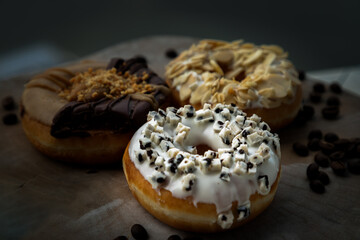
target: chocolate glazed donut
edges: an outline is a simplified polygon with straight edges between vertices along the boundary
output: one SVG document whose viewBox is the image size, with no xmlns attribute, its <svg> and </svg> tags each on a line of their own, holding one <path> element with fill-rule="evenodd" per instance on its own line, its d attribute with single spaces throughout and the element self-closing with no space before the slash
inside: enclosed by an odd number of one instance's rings
<svg viewBox="0 0 360 240">
<path fill-rule="evenodd" d="M 68 103 L 55 115 L 51 128 L 51 136 L 58 138 L 62 138 L 72 136 L 90 136 L 89 130 L 111 130 L 115 132 L 123 132 L 129 129 L 136 129 L 146 122 L 147 113 L 152 110 L 157 110 L 158 106 L 163 104 L 167 94 L 165 81 L 149 70 L 145 61 L 141 58 L 135 58 L 125 61 L 119 58 L 113 58 L 106 69 L 116 68 L 118 72 L 124 73 L 128 72 L 132 75 L 136 75 L 141 76 L 145 73 L 149 75 L 147 83 L 158 86 L 155 91 L 147 93 L 153 96 L 152 102 L 135 98 L 130 94 L 114 99 L 110 99 L 105 97 L 92 102 L 86 102 L 72 101 Z"/>
<path fill-rule="evenodd" d="M 22 97 L 22 124 L 25 132 L 30 141 L 36 148 L 49 157 L 63 161 L 86 164 L 101 164 L 112 163 L 121 161 L 123 151 L 137 128 L 146 122 L 147 113 L 152 110 L 156 110 L 160 107 L 165 107 L 172 101 L 167 101 L 169 90 L 164 80 L 151 71 L 143 58 L 133 58 L 125 61 L 119 58 L 113 58 L 107 66 L 103 62 L 86 61 L 59 68 L 50 69 L 41 74 L 36 76 L 27 84 Z M 80 95 L 69 97 L 74 92 L 79 95 L 75 80 L 80 75 L 85 80 L 85 76 L 96 77 L 102 83 L 109 80 L 118 81 L 125 86 L 121 91 L 114 93 L 108 89 L 101 94 L 95 95 L 90 91 L 90 97 L 79 99 Z M 88 85 L 81 83 L 82 88 Z M 128 85 L 124 84 L 128 80 Z M 93 69 L 86 72 L 89 68 Z"/>
</svg>

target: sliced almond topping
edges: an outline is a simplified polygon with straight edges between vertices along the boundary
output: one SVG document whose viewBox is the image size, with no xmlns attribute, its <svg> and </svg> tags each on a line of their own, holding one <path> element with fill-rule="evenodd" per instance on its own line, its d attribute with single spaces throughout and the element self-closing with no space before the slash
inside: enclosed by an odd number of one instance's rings
<svg viewBox="0 0 360 240">
<path fill-rule="evenodd" d="M 210 62 L 211 65 L 213 66 L 214 70 L 222 76 L 224 75 L 224 73 L 220 66 L 216 63 L 217 62 L 211 59 Z"/>
</svg>

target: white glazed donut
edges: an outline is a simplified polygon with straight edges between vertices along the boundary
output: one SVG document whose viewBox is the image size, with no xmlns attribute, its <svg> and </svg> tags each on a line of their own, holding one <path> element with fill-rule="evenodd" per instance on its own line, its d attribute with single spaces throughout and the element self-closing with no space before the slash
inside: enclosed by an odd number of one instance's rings
<svg viewBox="0 0 360 240">
<path fill-rule="evenodd" d="M 280 174 L 280 145 L 278 135 L 270 133 L 270 127 L 256 115 L 249 117 L 234 105 L 227 105 L 217 104 L 213 109 L 209 104 L 205 104 L 203 109 L 196 111 L 190 104 L 178 109 L 170 107 L 165 111 L 152 112 L 148 113 L 148 121 L 136 132 L 128 146 L 123 158 L 123 166 L 130 190 L 143 207 L 160 220 L 174 227 L 188 231 L 207 232 L 221 231 L 236 227 L 252 219 L 264 210 L 271 202 L 275 194 Z M 207 150 L 203 153 L 199 152 L 205 145 Z"/>
</svg>

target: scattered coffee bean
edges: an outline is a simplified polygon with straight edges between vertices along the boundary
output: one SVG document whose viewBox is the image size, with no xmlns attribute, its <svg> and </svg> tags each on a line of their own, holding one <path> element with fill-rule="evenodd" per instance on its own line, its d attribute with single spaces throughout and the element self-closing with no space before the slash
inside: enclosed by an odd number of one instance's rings
<svg viewBox="0 0 360 240">
<path fill-rule="evenodd" d="M 354 174 L 360 174 L 360 159 L 358 158 L 352 158 L 354 159 L 350 159 L 347 161 L 348 165 L 347 164 L 349 172 L 353 173 Z"/>
<path fill-rule="evenodd" d="M 332 120 L 337 118 L 339 114 L 340 110 L 339 111 L 339 107 L 335 106 L 330 106 L 332 107 L 326 107 L 322 109 L 322 115 L 325 119 Z"/>
<path fill-rule="evenodd" d="M 307 119 L 303 110 L 302 109 L 300 110 L 299 111 L 293 122 L 293 124 L 295 124 L 297 126 L 303 126 L 307 123 L 308 119 Z"/>
<path fill-rule="evenodd" d="M 308 105 L 304 105 L 299 111 L 295 119 L 294 120 L 294 124 L 296 124 L 298 126 L 302 126 L 306 124 L 306 122 L 312 119 L 315 113 L 315 111 L 313 107 Z"/>
<path fill-rule="evenodd" d="M 135 58 L 140 62 L 147 64 L 147 59 L 142 55 L 137 55 L 133 57 Z"/>
<path fill-rule="evenodd" d="M 340 161 L 332 161 L 330 165 L 332 169 L 335 174 L 340 176 L 344 176 L 346 172 L 346 167 L 344 162 Z"/>
<path fill-rule="evenodd" d="M 313 91 L 319 93 L 324 93 L 326 89 L 325 88 L 325 84 L 321 83 L 315 83 L 313 86 Z"/>
<path fill-rule="evenodd" d="M 317 92 L 311 92 L 309 96 L 311 102 L 313 103 L 317 103 L 321 102 L 322 97 L 321 93 Z"/>
<path fill-rule="evenodd" d="M 319 193 L 320 193 L 320 194 L 325 192 L 325 188 L 323 183 L 320 180 L 316 179 L 315 180 L 311 180 L 310 183 L 310 187 L 314 192 Z"/>
<path fill-rule="evenodd" d="M 298 70 L 298 76 L 299 80 L 302 80 L 300 81 L 306 80 L 306 72 L 303 70 Z"/>
<path fill-rule="evenodd" d="M 341 151 L 336 151 L 338 152 L 334 152 L 329 155 L 330 159 L 333 161 L 343 161 L 345 156 L 345 153 Z"/>
<path fill-rule="evenodd" d="M 317 179 L 321 181 L 320 182 L 324 185 L 328 185 L 330 182 L 330 180 L 326 172 L 322 171 L 320 171 L 318 176 Z"/>
<path fill-rule="evenodd" d="M 329 106 L 339 106 L 340 104 L 340 100 L 339 98 L 335 96 L 333 96 L 329 97 L 326 101 L 326 104 Z"/>
<path fill-rule="evenodd" d="M 165 53 L 166 57 L 167 57 L 171 59 L 175 58 L 179 55 L 178 54 L 174 49 L 168 49 L 168 51 L 167 49 Z"/>
<path fill-rule="evenodd" d="M 322 153 L 323 152 L 318 152 L 314 157 L 314 161 L 320 166 L 325 168 L 328 167 L 329 167 L 330 161 L 329 157 Z"/>
<path fill-rule="evenodd" d="M 345 151 L 347 150 L 350 143 L 351 142 L 347 139 L 340 139 L 333 142 L 333 143 L 335 146 L 335 150 L 340 151 Z"/>
<path fill-rule="evenodd" d="M 342 93 L 342 89 L 341 85 L 340 85 L 337 83 L 332 83 L 330 86 L 330 90 L 335 93 L 339 94 Z"/>
<path fill-rule="evenodd" d="M 314 151 L 318 151 L 320 149 L 319 146 L 320 139 L 316 138 L 314 138 L 309 141 L 307 146 L 309 150 Z"/>
<path fill-rule="evenodd" d="M 3 120 L 2 118 L 4 124 L 7 125 L 13 125 L 18 123 L 18 119 L 17 115 L 13 113 L 8 113 L 10 114 L 5 114 L 7 115 L 3 116 Z"/>
<path fill-rule="evenodd" d="M 307 169 L 306 173 L 309 180 L 312 180 L 317 178 L 319 174 L 319 165 L 318 165 L 315 163 L 311 163 L 307 168 Z"/>
<path fill-rule="evenodd" d="M 309 140 L 314 139 L 312 138 L 322 139 L 322 135 L 323 135 L 321 130 L 315 129 L 317 130 L 313 130 L 309 132 L 308 137 Z"/>
<path fill-rule="evenodd" d="M 309 152 L 307 148 L 304 144 L 297 142 L 296 141 L 293 145 L 293 149 L 296 154 L 300 156 L 303 156 L 304 157 L 309 155 Z"/>
<path fill-rule="evenodd" d="M 133 237 L 137 240 L 143 240 L 148 239 L 148 234 L 146 230 L 142 225 L 138 224 L 134 224 L 131 228 L 131 233 Z"/>
<path fill-rule="evenodd" d="M 349 141 L 355 144 L 359 145 L 360 143 L 360 138 L 351 138 L 353 139 L 349 139 Z"/>
<path fill-rule="evenodd" d="M 115 240 L 127 240 L 129 239 L 125 236 L 119 236 L 114 239 Z"/>
<path fill-rule="evenodd" d="M 85 172 L 88 174 L 93 174 L 98 173 L 98 170 L 96 169 L 89 169 L 89 170 Z"/>
<path fill-rule="evenodd" d="M 4 98 L 3 97 L 2 104 L 3 108 L 6 110 L 11 110 L 15 109 L 15 105 L 16 106 L 14 98 L 12 96 L 8 96 Z"/>
<path fill-rule="evenodd" d="M 188 236 L 190 237 L 185 237 L 184 240 L 202 240 L 202 238 L 201 237 L 193 236 Z"/>
<path fill-rule="evenodd" d="M 333 143 L 338 140 L 339 140 L 339 138 L 337 134 L 333 133 L 329 132 L 331 133 L 326 133 L 324 136 L 324 140 L 328 142 Z"/>
<path fill-rule="evenodd" d="M 356 139 L 350 139 L 349 143 L 346 148 L 345 152 L 346 152 L 347 157 L 351 158 L 356 157 L 360 154 L 358 151 L 358 147 L 360 144 Z"/>
<path fill-rule="evenodd" d="M 319 147 L 324 154 L 328 155 L 335 151 L 335 145 L 331 143 L 327 142 L 323 140 L 320 140 L 319 145 Z"/>
<path fill-rule="evenodd" d="M 302 111 L 303 109 L 304 116 L 306 120 L 311 120 L 313 117 L 315 113 L 315 111 L 313 107 L 309 105 L 304 105 Z"/>
<path fill-rule="evenodd" d="M 167 240 L 181 240 L 181 237 L 177 235 L 173 235 L 169 236 Z"/>
</svg>

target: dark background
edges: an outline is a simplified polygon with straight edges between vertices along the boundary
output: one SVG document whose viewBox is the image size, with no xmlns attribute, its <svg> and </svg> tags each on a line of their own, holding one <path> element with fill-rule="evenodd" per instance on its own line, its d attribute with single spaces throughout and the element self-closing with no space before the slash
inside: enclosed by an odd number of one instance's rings
<svg viewBox="0 0 360 240">
<path fill-rule="evenodd" d="M 69 60 L 84 56 L 98 50 L 125 41 L 151 35 L 178 35 L 229 40 L 241 39 L 258 44 L 276 44 L 281 46 L 290 53 L 289 57 L 299 69 L 314 70 L 359 65 L 360 43 L 360 0 L 326 1 L 311 1 L 307 0 L 297 1 L 230 1 L 224 0 L 194 1 L 148 1 L 144 0 L 132 1 L 45 1 L 0 1 L 0 24 L 1 28 L 0 49 L 0 62 L 4 63 L 8 55 L 16 58 L 17 54 L 35 47 L 44 46 L 55 48 L 65 54 L 60 57 L 61 61 Z M 25 65 L 32 59 L 28 57 L 13 64 Z"/>
</svg>

